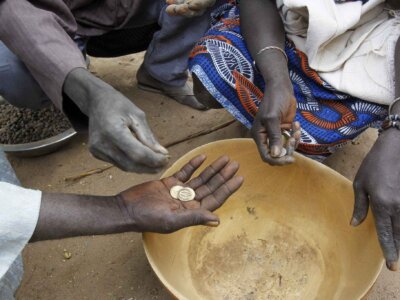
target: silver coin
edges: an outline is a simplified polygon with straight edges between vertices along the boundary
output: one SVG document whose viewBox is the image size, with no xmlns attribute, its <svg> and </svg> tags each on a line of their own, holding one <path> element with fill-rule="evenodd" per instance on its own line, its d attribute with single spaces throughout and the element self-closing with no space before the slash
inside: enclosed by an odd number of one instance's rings
<svg viewBox="0 0 400 300">
<path fill-rule="evenodd" d="M 286 155 L 287 153 L 287 152 L 286 148 L 282 148 L 282 150 L 279 156 L 278 157 L 280 158 Z"/>
<path fill-rule="evenodd" d="M 286 148 L 282 148 L 281 153 L 280 152 L 279 156 L 275 157 L 276 158 L 280 158 L 286 155 L 287 153 L 287 152 Z"/>
<path fill-rule="evenodd" d="M 286 139 L 288 139 L 292 137 L 292 133 L 290 131 L 284 130 L 283 129 L 282 134 Z"/>
<path fill-rule="evenodd" d="M 183 189 L 183 187 L 178 185 L 175 186 L 174 186 L 170 189 L 170 193 L 171 197 L 175 199 L 179 199 L 178 196 L 179 191 Z"/>
<path fill-rule="evenodd" d="M 181 201 L 190 201 L 194 200 L 195 196 L 195 191 L 192 189 L 188 187 L 183 187 L 178 193 L 178 199 Z"/>
</svg>

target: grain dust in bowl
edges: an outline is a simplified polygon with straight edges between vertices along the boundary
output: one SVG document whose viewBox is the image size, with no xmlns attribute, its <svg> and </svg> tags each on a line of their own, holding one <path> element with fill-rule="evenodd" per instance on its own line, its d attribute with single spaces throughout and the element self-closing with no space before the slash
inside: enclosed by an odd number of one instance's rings
<svg viewBox="0 0 400 300">
<path fill-rule="evenodd" d="M 243 299 L 247 300 L 266 299 L 315 299 L 324 274 L 324 261 L 321 252 L 313 241 L 305 237 L 295 229 L 273 221 L 265 221 L 264 216 L 254 208 L 248 218 L 253 219 L 248 222 L 242 218 L 241 222 L 258 227 L 257 231 L 250 232 L 244 227 L 238 227 L 234 235 L 225 233 L 231 230 L 233 223 L 238 221 L 233 217 L 223 224 L 218 231 L 206 228 L 195 232 L 192 237 L 189 248 L 189 265 L 196 289 L 206 299 Z"/>
<path fill-rule="evenodd" d="M 204 153 L 209 157 L 204 167 L 225 153 L 240 163 L 239 174 L 245 178 L 243 186 L 223 205 L 216 212 L 221 222 L 217 228 L 198 226 L 183 229 L 168 235 L 145 233 L 143 237 L 145 251 L 151 265 L 158 277 L 169 291 L 180 300 L 256 300 L 260 299 L 353 300 L 362 299 L 378 277 L 383 261 L 371 213 L 361 226 L 353 229 L 349 224 L 354 204 L 354 196 L 351 182 L 331 169 L 296 154 L 296 163 L 280 168 L 270 166 L 261 161 L 256 145 L 252 140 L 239 139 L 215 142 L 198 148 L 187 154 L 169 169 L 164 176 L 172 175 L 194 156 Z"/>
</svg>

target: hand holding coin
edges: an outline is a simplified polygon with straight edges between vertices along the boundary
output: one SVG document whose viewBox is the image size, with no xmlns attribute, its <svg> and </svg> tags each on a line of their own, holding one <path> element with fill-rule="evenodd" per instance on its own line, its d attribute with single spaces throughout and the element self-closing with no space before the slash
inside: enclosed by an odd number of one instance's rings
<svg viewBox="0 0 400 300">
<path fill-rule="evenodd" d="M 172 198 L 185 202 L 194 200 L 196 195 L 194 190 L 192 188 L 188 187 L 184 187 L 177 185 L 175 186 L 173 186 L 170 190 L 170 194 Z"/>
<path fill-rule="evenodd" d="M 223 156 L 216 160 L 202 171 L 198 177 L 190 178 L 200 167 L 206 159 L 206 155 L 201 155 L 194 158 L 179 171 L 172 176 L 159 180 L 148 182 L 130 189 L 120 194 L 128 209 L 128 214 L 132 216 L 137 227 L 135 231 L 148 231 L 166 233 L 172 232 L 188 226 L 198 225 L 219 226 L 219 217 L 212 212 L 221 206 L 233 193 L 239 189 L 243 182 L 243 178 L 239 176 L 235 176 L 239 168 L 239 164 L 234 161 L 230 161 L 229 157 Z"/>
<path fill-rule="evenodd" d="M 299 123 L 298 122 L 294 122 L 291 130 L 290 131 L 286 130 L 282 130 L 283 148 L 282 146 L 281 152 L 278 157 L 274 158 L 277 159 L 283 158 L 286 156 L 293 156 L 294 153 L 300 141 L 301 135 L 301 128 Z"/>
</svg>

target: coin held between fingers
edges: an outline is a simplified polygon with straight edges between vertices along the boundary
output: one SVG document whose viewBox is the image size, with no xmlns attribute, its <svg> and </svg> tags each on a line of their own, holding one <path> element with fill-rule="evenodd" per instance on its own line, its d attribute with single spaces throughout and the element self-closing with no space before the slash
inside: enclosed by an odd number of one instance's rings
<svg viewBox="0 0 400 300">
<path fill-rule="evenodd" d="M 280 158 L 286 155 L 287 153 L 286 147 L 285 149 L 284 146 L 281 150 L 281 152 L 278 157 L 279 158 Z"/>
</svg>

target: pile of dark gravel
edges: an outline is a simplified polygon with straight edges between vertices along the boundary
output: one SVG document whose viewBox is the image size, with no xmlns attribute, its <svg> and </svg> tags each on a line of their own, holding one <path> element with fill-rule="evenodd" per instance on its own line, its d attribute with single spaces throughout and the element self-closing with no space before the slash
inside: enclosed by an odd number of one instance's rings
<svg viewBox="0 0 400 300">
<path fill-rule="evenodd" d="M 33 142 L 52 137 L 71 128 L 71 125 L 67 118 L 57 109 L 53 106 L 39 110 L 21 109 L 6 103 L 0 103 L 0 144 L 16 144 Z"/>
</svg>

